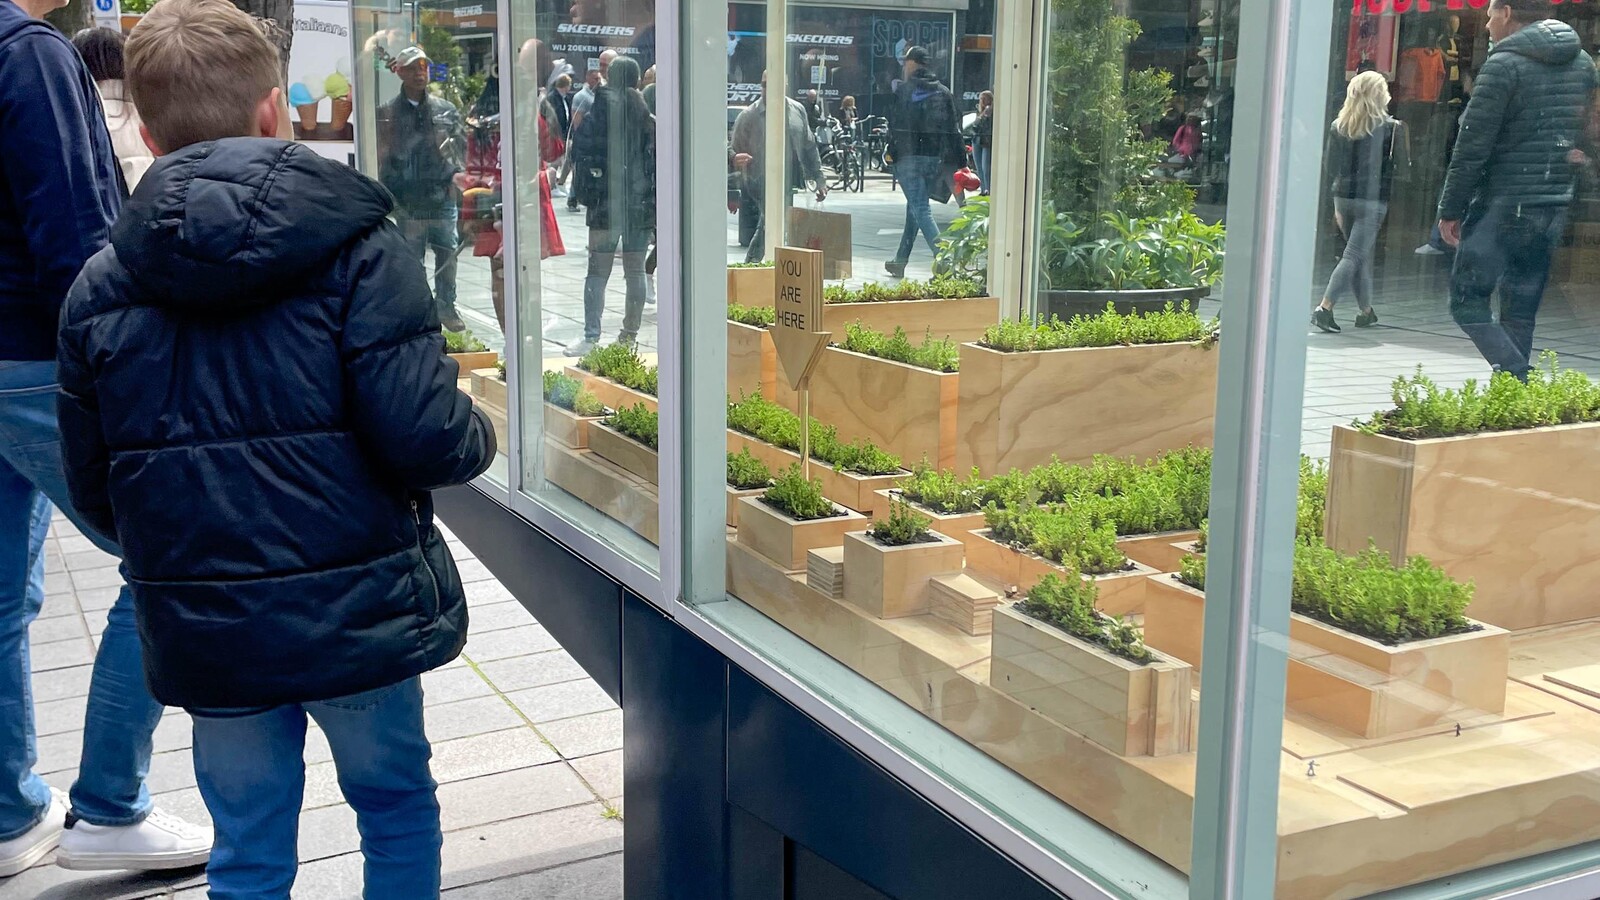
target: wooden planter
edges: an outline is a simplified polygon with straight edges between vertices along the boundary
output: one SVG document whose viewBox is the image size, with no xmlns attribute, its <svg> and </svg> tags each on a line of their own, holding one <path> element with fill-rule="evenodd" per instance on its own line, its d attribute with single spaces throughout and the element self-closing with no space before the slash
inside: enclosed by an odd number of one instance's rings
<svg viewBox="0 0 1600 900">
<path fill-rule="evenodd" d="M 874 330 L 890 335 L 897 326 L 903 328 L 914 343 L 920 342 L 928 331 L 937 339 L 947 338 L 959 342 L 980 340 L 987 328 L 1000 321 L 1000 305 L 997 297 L 959 298 L 951 298 L 861 303 L 838 303 L 824 305 L 824 330 L 830 331 L 836 340 L 842 340 L 847 326 L 858 321 Z"/>
<path fill-rule="evenodd" d="M 1101 314 L 1110 303 L 1120 315 L 1161 312 L 1169 302 L 1176 306 L 1188 300 L 1192 310 L 1197 302 L 1210 294 L 1210 287 L 1195 288 L 1142 289 L 1134 290 L 1047 290 L 1040 292 L 1046 316 L 1056 317 L 1065 322 L 1076 316 L 1093 316 Z"/>
<path fill-rule="evenodd" d="M 847 472 L 840 472 L 814 459 L 810 468 L 812 477 L 821 481 L 825 496 L 844 507 L 866 515 L 873 515 L 881 499 L 877 492 L 893 487 L 909 474 L 905 472 L 879 476 L 862 476 Z M 736 453 L 746 448 L 774 472 L 799 462 L 799 454 L 729 429 L 727 453 Z"/>
<path fill-rule="evenodd" d="M 1600 616 L 1600 479 L 1593 472 L 1600 455 L 1600 422 L 1414 441 L 1365 434 L 1343 425 L 1333 428 L 1326 527 L 1327 543 L 1340 551 L 1359 552 L 1372 541 L 1399 562 L 1412 555 L 1423 555 L 1458 580 L 1476 582 L 1474 600 L 1468 611 L 1475 619 L 1516 631 Z"/>
<path fill-rule="evenodd" d="M 570 448 L 548 439 L 545 444 L 545 475 L 549 482 L 622 524 L 652 543 L 659 543 L 659 498 L 654 486 L 589 451 Z"/>
<path fill-rule="evenodd" d="M 775 347 L 768 329 L 728 321 L 728 353 L 727 393 L 730 397 L 753 396 L 759 394 L 770 400 L 775 396 L 778 377 Z"/>
<path fill-rule="evenodd" d="M 508 394 L 508 387 L 505 381 L 500 378 L 498 369 L 490 367 L 471 371 L 471 382 L 473 395 L 503 410 L 509 409 Z"/>
<path fill-rule="evenodd" d="M 775 268 L 771 266 L 757 267 L 727 268 L 727 288 L 728 302 L 740 304 L 744 306 L 759 306 L 772 307 L 775 302 Z"/>
<path fill-rule="evenodd" d="M 800 521 L 790 517 L 756 497 L 746 497 L 739 501 L 737 541 L 764 557 L 786 571 L 799 571 L 805 569 L 807 551 L 825 547 L 836 547 L 843 543 L 845 534 L 862 526 L 866 520 L 861 514 L 840 508 L 841 515 L 823 519 Z"/>
<path fill-rule="evenodd" d="M 765 489 L 756 489 L 742 490 L 736 489 L 729 485 L 725 485 L 727 503 L 726 524 L 731 527 L 738 525 L 738 511 L 739 501 L 746 497 L 758 497 L 763 494 Z"/>
<path fill-rule="evenodd" d="M 1205 594 L 1178 580 L 1175 574 L 1164 572 L 1150 577 L 1147 582 L 1143 625 L 1146 644 L 1197 669 L 1201 669 Z"/>
<path fill-rule="evenodd" d="M 834 346 L 826 348 L 811 378 L 811 416 L 836 427 L 841 438 L 849 442 L 863 437 L 910 464 L 925 457 L 940 468 L 949 468 L 955 463 L 959 373 L 943 373 L 853 352 Z M 798 395 L 783 384 L 776 389 L 780 400 L 792 411 L 799 412 Z"/>
<path fill-rule="evenodd" d="M 478 352 L 447 354 L 447 356 L 457 362 L 461 373 L 460 377 L 468 377 L 467 373 L 481 369 L 495 369 L 499 359 L 498 353 L 494 351 L 476 351 Z"/>
<path fill-rule="evenodd" d="M 964 550 L 961 543 L 939 533 L 931 533 L 934 541 L 891 547 L 880 544 L 865 531 L 846 533 L 844 540 L 844 599 L 878 618 L 893 618 L 930 612 L 931 578 L 942 575 L 958 574 L 962 571 Z"/>
<path fill-rule="evenodd" d="M 1193 703 L 1193 671 L 1189 665 L 1152 650 L 1156 661 L 1145 665 L 1134 664 L 1018 611 L 1013 604 L 1002 604 L 994 609 L 990 684 L 1008 695 L 1100 745 L 1122 756 L 1162 756 L 1189 752 Z"/>
<path fill-rule="evenodd" d="M 590 424 L 588 431 L 589 448 L 595 453 L 650 484 L 657 484 L 659 475 L 658 452 L 597 420 Z"/>
<path fill-rule="evenodd" d="M 1072 576 L 1066 569 L 1036 554 L 993 541 L 987 528 L 970 533 L 973 539 L 966 544 L 966 564 L 968 569 L 988 579 L 1026 591 L 1049 573 L 1065 578 Z M 1132 568 L 1122 572 L 1094 576 L 1099 591 L 1098 610 L 1112 616 L 1120 616 L 1143 612 L 1146 581 L 1155 571 L 1130 560 Z"/>
<path fill-rule="evenodd" d="M 1190 552 L 1187 548 L 1199 539 L 1199 534 L 1197 530 L 1130 536 L 1118 536 L 1117 546 L 1128 558 L 1157 572 L 1169 572 L 1176 571 L 1182 558 Z"/>
<path fill-rule="evenodd" d="M 987 528 L 984 512 L 945 514 L 936 513 L 920 505 L 907 502 L 913 509 L 931 520 L 930 529 L 966 544 L 972 540 L 972 532 Z M 886 518 L 895 499 L 903 499 L 897 489 L 879 490 L 875 504 L 874 519 Z"/>
<path fill-rule="evenodd" d="M 601 421 L 603 417 L 582 417 L 571 411 L 548 402 L 544 402 L 544 428 L 548 437 L 566 446 L 576 449 L 585 449 L 589 447 L 590 428 Z"/>
<path fill-rule="evenodd" d="M 1217 352 L 1198 344 L 1170 344 L 1003 353 L 970 343 L 961 345 L 955 469 L 962 472 L 976 465 L 985 476 L 1044 464 L 1054 455 L 1069 463 L 1087 463 L 1098 453 L 1149 458 L 1163 451 L 1190 446 L 1211 446 L 1216 390 Z"/>
<path fill-rule="evenodd" d="M 616 381 L 596 375 L 573 366 L 567 366 L 564 374 L 579 380 L 603 404 L 612 409 L 630 408 L 642 403 L 648 411 L 659 411 L 657 398 L 627 387 Z"/>
</svg>

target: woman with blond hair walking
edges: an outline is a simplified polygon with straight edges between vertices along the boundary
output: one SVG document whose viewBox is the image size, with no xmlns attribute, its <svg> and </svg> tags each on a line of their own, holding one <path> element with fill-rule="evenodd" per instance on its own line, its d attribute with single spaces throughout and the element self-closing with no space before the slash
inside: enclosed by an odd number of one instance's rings
<svg viewBox="0 0 1600 900">
<path fill-rule="evenodd" d="M 1354 322 L 1357 327 L 1371 327 L 1379 320 L 1372 306 L 1374 252 L 1396 175 L 1410 168 L 1407 126 L 1387 113 L 1391 96 L 1384 76 L 1374 70 L 1357 74 L 1348 85 L 1344 105 L 1332 124 L 1328 155 L 1328 169 L 1332 176 L 1335 223 L 1347 239 L 1344 252 L 1329 281 L 1320 304 L 1312 312 L 1311 323 L 1327 333 L 1341 330 L 1332 313 L 1337 301 L 1353 296 L 1360 308 Z"/>
</svg>

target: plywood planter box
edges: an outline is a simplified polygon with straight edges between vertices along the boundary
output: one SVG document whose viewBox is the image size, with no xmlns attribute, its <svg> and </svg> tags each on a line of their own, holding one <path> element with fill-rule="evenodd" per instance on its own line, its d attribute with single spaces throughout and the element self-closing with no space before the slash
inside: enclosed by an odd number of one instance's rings
<svg viewBox="0 0 1600 900">
<path fill-rule="evenodd" d="M 1411 555 L 1423 555 L 1456 580 L 1476 582 L 1469 616 L 1514 631 L 1600 617 L 1600 480 L 1594 468 L 1600 457 L 1600 423 L 1582 424 L 1411 441 L 1364 433 L 1344 425 L 1332 429 L 1326 533 L 1328 545 L 1349 553 L 1366 549 L 1369 539 L 1399 562 Z"/>
<path fill-rule="evenodd" d="M 763 501 L 758 495 L 740 499 L 737 528 L 737 541 L 786 571 L 800 571 L 806 567 L 806 555 L 809 550 L 842 545 L 846 532 L 859 529 L 866 522 L 865 517 L 855 512 L 836 507 L 842 515 L 816 520 L 796 520 Z"/>
<path fill-rule="evenodd" d="M 727 294 L 729 302 L 747 306 L 773 306 L 775 301 L 775 269 L 772 265 L 759 267 L 740 267 L 727 269 Z"/>
<path fill-rule="evenodd" d="M 974 465 L 990 476 L 1015 468 L 1028 469 L 1048 462 L 1053 454 L 1070 463 L 1087 463 L 1098 453 L 1149 458 L 1164 450 L 1211 445 L 1218 357 L 1214 346 L 1185 343 L 1004 353 L 969 342 L 961 346 L 955 469 L 965 471 Z"/>
<path fill-rule="evenodd" d="M 1193 671 L 1189 665 L 1152 649 L 1153 662 L 1142 665 L 1128 661 L 1023 613 L 1010 603 L 994 608 L 990 685 L 1094 742 L 1122 756 L 1161 756 L 1188 752 L 1191 745 Z"/>
<path fill-rule="evenodd" d="M 948 338 L 958 342 L 979 340 L 988 328 L 1000 320 L 1000 305 L 997 297 L 941 298 L 917 300 L 826 304 L 824 308 L 823 327 L 837 338 L 842 338 L 848 325 L 858 321 L 871 329 L 889 334 L 900 326 L 915 343 L 929 330 L 936 339 Z"/>
<path fill-rule="evenodd" d="M 483 369 L 494 369 L 498 363 L 499 357 L 497 352 L 491 350 L 448 354 L 446 355 L 457 362 L 463 377 L 474 370 Z"/>
<path fill-rule="evenodd" d="M 726 524 L 731 527 L 738 526 L 738 515 L 739 501 L 746 497 L 758 497 L 764 493 L 765 489 L 761 488 L 743 490 L 737 489 L 730 485 L 726 485 Z"/>
<path fill-rule="evenodd" d="M 837 428 L 841 439 L 847 442 L 864 438 L 909 463 L 926 457 L 940 468 L 950 468 L 955 462 L 959 373 L 944 373 L 829 346 L 812 375 L 810 400 L 812 416 Z M 784 385 L 778 391 L 789 410 L 799 412 L 798 396 Z"/>
<path fill-rule="evenodd" d="M 905 499 L 898 489 L 878 490 L 874 513 L 874 518 L 886 518 L 894 500 L 902 500 L 922 515 L 930 518 L 930 529 L 950 537 L 965 544 L 972 540 L 972 532 L 987 528 L 984 512 L 941 514 Z"/>
<path fill-rule="evenodd" d="M 770 332 L 764 328 L 728 321 L 728 355 L 727 392 L 730 397 L 753 396 L 758 394 L 773 400 L 778 378 L 776 353 Z"/>
<path fill-rule="evenodd" d="M 606 460 L 643 480 L 652 484 L 658 484 L 659 463 L 657 451 L 606 425 L 597 420 L 589 426 L 589 449 Z"/>
<path fill-rule="evenodd" d="M 1159 572 L 1171 572 L 1177 570 L 1180 560 L 1190 551 L 1184 548 L 1199 540 L 1198 530 L 1190 530 L 1118 537 L 1117 546 L 1128 558 Z"/>
<path fill-rule="evenodd" d="M 877 492 L 891 488 L 910 474 L 904 471 L 886 475 L 866 476 L 837 470 L 813 459 L 810 468 L 810 476 L 821 481 L 824 494 L 829 499 L 847 508 L 865 515 L 872 515 L 879 507 L 880 500 L 887 509 L 887 500 L 882 500 Z M 799 462 L 799 454 L 729 429 L 727 452 L 736 453 L 745 448 L 775 472 Z"/>
<path fill-rule="evenodd" d="M 603 417 L 582 417 L 572 411 L 545 401 L 544 406 L 544 428 L 548 437 L 574 449 L 587 449 L 589 445 L 590 427 L 602 421 Z"/>
<path fill-rule="evenodd" d="M 545 476 L 549 482 L 629 528 L 651 543 L 659 543 L 659 497 L 654 486 L 587 450 L 577 450 L 548 439 L 545 443 Z"/>
<path fill-rule="evenodd" d="M 995 541 L 987 528 L 971 533 L 972 540 L 966 543 L 966 566 L 973 572 L 1004 585 L 1026 590 L 1049 574 L 1065 577 L 1073 577 L 1066 569 L 1037 554 Z M 1097 608 L 1106 615 L 1119 616 L 1140 613 L 1144 608 L 1146 581 L 1156 571 L 1130 560 L 1130 567 L 1125 571 L 1094 576 L 1099 594 Z"/>
<path fill-rule="evenodd" d="M 930 541 L 892 547 L 881 544 L 865 531 L 846 533 L 844 540 L 844 596 L 847 601 L 879 618 L 894 618 L 925 613 L 931 609 L 931 579 L 937 576 L 960 573 L 963 566 L 964 549 L 961 543 L 937 532 L 929 532 Z"/>
<path fill-rule="evenodd" d="M 1291 615 L 1291 653 L 1287 706 L 1367 738 L 1379 738 L 1484 713 L 1499 714 L 1505 711 L 1510 645 L 1510 633 L 1488 624 L 1477 631 L 1391 646 L 1354 634 L 1300 614 Z"/>
<path fill-rule="evenodd" d="M 573 366 L 567 366 L 565 370 L 565 374 L 580 381 L 601 403 L 612 409 L 629 408 L 642 403 L 648 411 L 659 411 L 657 398 L 628 387 L 614 380 L 602 377 Z"/>
<path fill-rule="evenodd" d="M 1174 573 L 1164 572 L 1150 577 L 1147 582 L 1143 625 L 1146 644 L 1197 669 L 1201 668 L 1203 638 L 1205 594 L 1179 580 Z"/>
<path fill-rule="evenodd" d="M 509 409 L 507 384 L 500 376 L 498 369 L 493 367 L 473 370 L 470 375 L 473 395 L 503 410 Z"/>
</svg>

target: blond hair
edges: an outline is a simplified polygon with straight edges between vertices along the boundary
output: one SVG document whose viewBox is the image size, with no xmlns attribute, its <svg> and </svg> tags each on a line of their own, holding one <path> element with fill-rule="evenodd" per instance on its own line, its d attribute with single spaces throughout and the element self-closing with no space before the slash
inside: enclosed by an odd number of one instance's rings
<svg viewBox="0 0 1600 900">
<path fill-rule="evenodd" d="M 257 108 L 273 89 L 281 87 L 280 57 L 277 49 L 265 36 L 259 22 L 226 0 L 164 0 L 155 4 L 132 31 L 125 49 L 127 90 L 154 142 L 168 152 L 199 142 L 254 135 Z"/>
<path fill-rule="evenodd" d="M 1388 107 L 1390 100 L 1388 84 L 1384 76 L 1376 71 L 1358 73 L 1349 83 L 1344 103 L 1333 124 L 1334 130 L 1343 137 L 1354 140 L 1369 137 L 1388 117 Z"/>
</svg>

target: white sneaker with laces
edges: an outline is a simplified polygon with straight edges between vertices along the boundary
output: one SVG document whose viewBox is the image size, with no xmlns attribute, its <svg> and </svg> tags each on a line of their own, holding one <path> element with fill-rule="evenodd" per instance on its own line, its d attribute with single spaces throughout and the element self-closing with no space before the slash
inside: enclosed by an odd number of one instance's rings
<svg viewBox="0 0 1600 900">
<path fill-rule="evenodd" d="M 596 348 L 596 342 L 585 339 L 575 344 L 567 346 L 565 350 L 566 355 L 570 357 L 583 357 Z"/>
<path fill-rule="evenodd" d="M 51 788 L 52 802 L 44 818 L 30 830 L 21 835 L 0 843 L 0 878 L 14 876 L 30 868 L 57 847 L 61 838 L 67 811 L 68 801 L 64 792 Z"/>
<path fill-rule="evenodd" d="M 57 853 L 57 864 L 65 869 L 82 871 L 119 870 L 152 871 L 202 866 L 209 860 L 213 842 L 213 830 L 209 827 L 194 825 L 155 808 L 143 821 L 133 825 L 118 827 L 97 826 L 76 819 L 62 832 Z"/>
</svg>

